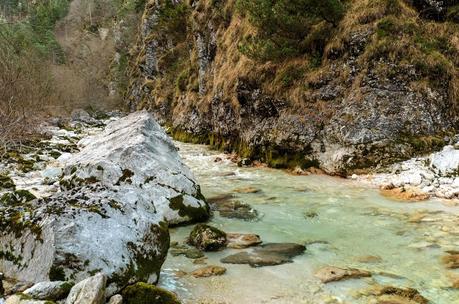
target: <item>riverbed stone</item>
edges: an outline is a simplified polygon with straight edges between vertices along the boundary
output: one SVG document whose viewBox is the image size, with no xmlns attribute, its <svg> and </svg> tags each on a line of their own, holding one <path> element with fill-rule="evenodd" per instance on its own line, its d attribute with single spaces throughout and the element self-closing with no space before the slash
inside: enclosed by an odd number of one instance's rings
<svg viewBox="0 0 459 304">
<path fill-rule="evenodd" d="M 448 269 L 455 269 L 459 268 L 459 254 L 450 254 L 442 257 L 442 261 Z"/>
<path fill-rule="evenodd" d="M 105 292 L 107 280 L 107 276 L 103 273 L 99 273 L 82 281 L 73 286 L 66 300 L 65 304 L 101 304 L 105 303 Z"/>
<path fill-rule="evenodd" d="M 263 252 L 252 253 L 246 252 L 241 252 L 226 257 L 220 260 L 222 263 L 229 264 L 247 264 L 253 267 L 273 266 L 293 262 L 290 258 L 282 255 Z"/>
<path fill-rule="evenodd" d="M 366 255 L 364 256 L 358 256 L 356 260 L 361 263 L 378 263 L 382 262 L 382 258 L 379 256 L 370 255 Z"/>
<path fill-rule="evenodd" d="M 388 198 L 399 201 L 415 202 L 420 201 L 426 200 L 430 198 L 429 194 L 424 192 L 420 189 L 416 187 L 406 186 L 399 187 L 395 187 L 395 186 L 391 184 L 384 186 L 380 189 L 382 195 Z"/>
<path fill-rule="evenodd" d="M 320 269 L 316 272 L 314 276 L 319 279 L 324 283 L 327 283 L 331 282 L 344 280 L 356 278 L 370 277 L 371 273 L 367 271 L 351 268 L 342 268 L 331 266 L 327 266 Z"/>
<path fill-rule="evenodd" d="M 190 259 L 197 259 L 203 257 L 204 257 L 204 253 L 200 250 L 196 248 L 191 247 L 187 247 L 185 248 L 175 248 L 170 250 L 170 254 L 174 256 L 178 256 L 182 255 Z"/>
<path fill-rule="evenodd" d="M 208 225 L 202 224 L 197 224 L 191 232 L 188 239 L 189 244 L 194 246 L 198 249 L 204 251 L 217 251 L 222 249 L 226 247 L 227 243 L 227 238 L 226 233 L 214 227 Z"/>
<path fill-rule="evenodd" d="M 125 288 L 122 293 L 123 299 L 123 304 L 153 304 L 151 303 L 160 304 L 180 304 L 180 302 L 175 294 L 171 292 L 155 286 L 150 284 L 142 283 L 140 282 Z"/>
<path fill-rule="evenodd" d="M 202 278 L 214 276 L 219 276 L 224 274 L 227 270 L 226 268 L 219 266 L 210 265 L 202 268 L 197 269 L 190 274 L 197 278 Z"/>
<path fill-rule="evenodd" d="M 259 235 L 253 234 L 230 233 L 227 233 L 227 237 L 228 243 L 227 247 L 229 248 L 238 249 L 242 249 L 254 246 L 256 246 L 262 243 L 262 241 Z"/>
<path fill-rule="evenodd" d="M 252 194 L 261 192 L 261 190 L 257 188 L 250 186 L 246 187 L 245 187 L 234 189 L 234 192 L 238 193 L 247 194 Z"/>
<path fill-rule="evenodd" d="M 229 218 L 238 219 L 249 221 L 256 220 L 258 217 L 258 212 L 249 205 L 238 201 L 231 201 L 229 202 L 220 204 L 215 208 L 218 210 L 221 217 Z"/>
<path fill-rule="evenodd" d="M 104 131 L 82 139 L 78 144 L 80 151 L 58 160 L 63 166 L 63 176 L 60 180 L 60 190 L 49 197 L 27 200 L 13 206 L 0 203 L 0 248 L 9 248 L 0 258 L 0 268 L 7 277 L 22 281 L 37 282 L 72 280 L 78 282 L 99 271 L 105 273 L 110 279 L 110 293 L 115 293 L 131 281 L 156 282 L 169 247 L 168 226 L 204 220 L 209 217 L 209 208 L 189 168 L 182 162 L 172 141 L 148 112 L 137 112 L 109 123 Z"/>
<path fill-rule="evenodd" d="M 247 264 L 253 267 L 274 266 L 293 262 L 293 257 L 303 254 L 306 248 L 303 245 L 291 243 L 268 243 L 259 248 L 255 248 L 249 251 L 242 252 L 228 256 L 220 260 L 222 263 L 233 264 Z"/>
<path fill-rule="evenodd" d="M 232 194 L 227 194 L 222 194 L 208 198 L 207 201 L 213 210 L 217 210 L 218 205 L 227 203 L 235 199 L 235 196 Z"/>
<path fill-rule="evenodd" d="M 255 252 L 264 252 L 278 254 L 283 255 L 290 258 L 303 254 L 306 249 L 307 248 L 303 245 L 294 243 L 265 243 L 261 248 L 257 248 L 256 247 Z"/>
<path fill-rule="evenodd" d="M 72 283 L 64 281 L 55 281 L 53 282 L 41 282 L 36 284 L 30 288 L 24 291 L 23 294 L 29 296 L 34 299 L 41 300 L 49 300 L 54 301 L 59 300 L 66 297 L 69 293 L 73 285 Z"/>
<path fill-rule="evenodd" d="M 383 286 L 377 285 L 371 288 L 370 293 L 377 296 L 377 304 L 428 304 L 429 300 L 421 295 L 416 289 L 410 288 L 403 288 L 391 286 Z"/>
</svg>

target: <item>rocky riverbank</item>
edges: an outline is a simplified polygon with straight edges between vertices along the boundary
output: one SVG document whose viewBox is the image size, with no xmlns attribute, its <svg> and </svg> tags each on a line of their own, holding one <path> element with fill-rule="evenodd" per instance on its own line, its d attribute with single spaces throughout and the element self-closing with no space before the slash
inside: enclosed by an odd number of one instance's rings
<svg viewBox="0 0 459 304">
<path fill-rule="evenodd" d="M 445 146 L 441 151 L 422 157 L 413 158 L 409 160 L 395 164 L 381 170 L 383 172 L 367 175 L 352 175 L 353 179 L 375 186 L 380 187 L 383 193 L 390 196 L 404 200 L 422 200 L 434 197 L 445 199 L 459 199 L 459 143 L 455 144 Z"/>
<path fill-rule="evenodd" d="M 49 138 L 15 150 L 10 150 L 3 156 L 1 164 L 0 195 L 0 269 L 5 295 L 19 292 L 36 283 L 42 283 L 20 296 L 8 298 L 7 303 L 24 303 L 30 299 L 43 300 L 63 299 L 70 292 L 66 303 L 103 303 L 106 297 L 114 294 L 137 282 L 156 283 L 169 247 L 169 226 L 205 220 L 209 217 L 209 209 L 191 172 L 182 162 L 173 143 L 148 112 L 137 112 L 124 117 L 108 117 L 99 120 L 81 111 L 74 113 L 73 120 L 67 123 L 55 120 L 55 126 L 49 125 L 42 127 Z M 40 294 L 53 293 L 48 297 Z M 78 283 L 70 290 L 72 283 Z"/>
</svg>

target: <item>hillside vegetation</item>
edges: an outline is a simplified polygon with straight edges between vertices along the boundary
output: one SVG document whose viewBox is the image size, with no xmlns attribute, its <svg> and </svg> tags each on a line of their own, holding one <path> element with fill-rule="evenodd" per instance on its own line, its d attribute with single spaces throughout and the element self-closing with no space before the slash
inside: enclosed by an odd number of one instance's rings
<svg viewBox="0 0 459 304">
<path fill-rule="evenodd" d="M 457 129 L 459 42 L 457 18 L 457 3 L 451 1 L 441 13 L 435 14 L 418 1 L 391 0 L 375 1 L 366 0 L 330 1 L 299 0 L 293 1 L 217 1 L 200 0 L 187 2 L 151 1 L 147 3 L 137 44 L 134 49 L 127 96 L 131 109 L 146 108 L 155 112 L 160 120 L 171 128 L 171 132 L 179 139 L 209 143 L 219 148 L 237 151 L 245 157 L 264 160 L 274 167 L 296 166 L 319 166 L 332 173 L 349 172 L 399 160 L 440 148 Z"/>
<path fill-rule="evenodd" d="M 90 110 L 111 109 L 120 105 L 120 93 L 126 86 L 127 50 L 135 35 L 140 13 L 143 9 L 144 1 L 140 0 L 41 0 L 37 1 L 23 0 L 4 0 L 0 6 L 0 146 L 7 147 L 31 139 L 38 123 L 47 115 L 66 115 L 76 108 L 86 108 Z"/>
</svg>

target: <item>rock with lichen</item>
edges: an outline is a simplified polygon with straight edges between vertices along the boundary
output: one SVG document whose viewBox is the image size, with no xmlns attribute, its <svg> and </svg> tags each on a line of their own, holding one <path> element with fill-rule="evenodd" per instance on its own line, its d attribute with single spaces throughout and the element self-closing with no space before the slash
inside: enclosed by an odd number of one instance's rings
<svg viewBox="0 0 459 304">
<path fill-rule="evenodd" d="M 188 239 L 189 244 L 194 246 L 200 250 L 207 251 L 217 251 L 222 249 L 226 247 L 227 243 L 227 237 L 226 233 L 214 227 L 208 225 L 202 224 L 197 224 L 191 232 Z"/>
<path fill-rule="evenodd" d="M 60 300 L 64 298 L 69 294 L 70 290 L 73 286 L 73 284 L 69 282 L 63 281 L 49 281 L 47 282 L 41 282 L 36 284 L 30 288 L 26 289 L 23 294 L 37 300 L 48 300 L 53 301 Z"/>
<path fill-rule="evenodd" d="M 152 303 L 163 304 L 180 304 L 180 302 L 175 294 L 163 289 L 150 284 L 142 283 L 138 283 L 133 285 L 132 285 L 125 288 L 122 293 L 123 303 L 130 304 L 148 304 Z"/>
<path fill-rule="evenodd" d="M 108 294 L 113 294 L 129 283 L 137 281 L 156 282 L 169 246 L 168 225 L 172 225 L 203 220 L 208 217 L 208 207 L 190 170 L 182 163 L 174 145 L 149 113 L 139 112 L 110 123 L 103 132 L 84 139 L 79 143 L 80 151 L 59 160 L 64 163 L 63 175 L 60 181 L 60 191 L 44 198 L 6 199 L 0 202 L 0 266 L 6 277 L 34 283 L 51 280 L 70 280 L 78 282 L 97 272 L 106 273 L 109 283 Z"/>
</svg>

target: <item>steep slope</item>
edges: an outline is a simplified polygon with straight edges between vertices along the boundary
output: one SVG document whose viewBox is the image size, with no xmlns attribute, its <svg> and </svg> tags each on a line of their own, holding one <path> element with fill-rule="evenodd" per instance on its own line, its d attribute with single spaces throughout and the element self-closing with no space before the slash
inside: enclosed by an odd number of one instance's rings
<svg viewBox="0 0 459 304">
<path fill-rule="evenodd" d="M 270 60 L 259 60 L 243 51 L 244 42 L 257 35 L 257 29 L 246 12 L 236 8 L 235 1 L 152 1 L 146 4 L 137 44 L 131 51 L 133 57 L 130 68 L 130 82 L 126 96 L 131 109 L 145 108 L 153 112 L 163 124 L 169 126 L 172 133 L 177 139 L 207 143 L 221 149 L 238 151 L 243 157 L 262 160 L 275 167 L 318 166 L 332 174 L 346 174 L 404 159 L 442 147 L 458 129 L 459 56 L 459 26 L 454 22 L 457 2 L 452 1 L 442 8 L 445 13 L 440 21 L 424 19 L 426 10 L 435 1 L 369 0 L 342 1 L 346 12 L 337 24 L 319 20 L 312 26 L 306 42 L 309 51 Z"/>
</svg>

